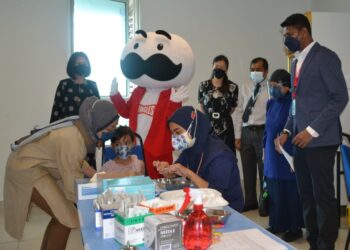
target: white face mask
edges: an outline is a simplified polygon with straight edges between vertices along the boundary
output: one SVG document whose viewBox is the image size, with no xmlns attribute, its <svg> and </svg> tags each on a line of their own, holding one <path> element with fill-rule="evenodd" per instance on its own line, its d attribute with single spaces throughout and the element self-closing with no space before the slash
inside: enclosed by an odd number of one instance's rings
<svg viewBox="0 0 350 250">
<path fill-rule="evenodd" d="M 251 72 L 250 73 L 250 77 L 253 82 L 257 84 L 263 81 L 264 79 L 263 72 L 257 71 L 253 71 Z"/>
</svg>

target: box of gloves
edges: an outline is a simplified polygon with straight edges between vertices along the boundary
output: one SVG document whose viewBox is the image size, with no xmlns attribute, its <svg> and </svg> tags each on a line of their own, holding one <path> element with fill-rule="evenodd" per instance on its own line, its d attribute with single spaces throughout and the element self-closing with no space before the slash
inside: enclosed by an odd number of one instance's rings
<svg viewBox="0 0 350 250">
<path fill-rule="evenodd" d="M 153 216 L 154 215 L 148 212 L 147 212 L 139 215 L 135 214 L 134 215 L 136 216 L 129 217 L 125 217 L 119 213 L 115 213 L 115 238 L 119 243 L 124 245 L 129 243 L 131 245 L 140 245 L 144 244 L 144 222 L 145 218 L 149 216 Z M 140 207 L 142 211 L 144 208 Z"/>
</svg>

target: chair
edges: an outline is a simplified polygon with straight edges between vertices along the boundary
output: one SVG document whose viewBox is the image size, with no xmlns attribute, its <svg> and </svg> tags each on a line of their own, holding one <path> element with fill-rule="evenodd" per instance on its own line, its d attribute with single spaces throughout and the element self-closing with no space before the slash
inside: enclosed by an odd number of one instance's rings
<svg viewBox="0 0 350 250">
<path fill-rule="evenodd" d="M 350 203 L 350 146 L 343 144 L 340 147 L 341 157 L 343 165 L 344 177 L 345 178 L 346 190 L 348 198 L 348 202 Z M 348 222 L 349 229 L 348 232 L 345 246 L 345 250 L 347 250 L 349 246 L 350 240 L 350 204 L 348 204 L 347 207 L 346 211 Z M 344 134 L 343 134 L 348 140 L 349 144 L 350 142 L 350 135 Z"/>
</svg>

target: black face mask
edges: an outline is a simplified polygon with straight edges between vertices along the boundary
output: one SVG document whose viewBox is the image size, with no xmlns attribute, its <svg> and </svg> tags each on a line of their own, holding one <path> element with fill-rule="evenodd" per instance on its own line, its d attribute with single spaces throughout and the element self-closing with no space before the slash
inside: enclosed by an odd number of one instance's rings
<svg viewBox="0 0 350 250">
<path fill-rule="evenodd" d="M 85 77 L 89 75 L 89 67 L 85 64 L 79 64 L 74 66 L 74 70 L 77 75 L 83 76 Z"/>
<path fill-rule="evenodd" d="M 219 79 L 223 78 L 226 74 L 224 70 L 216 68 L 213 70 L 213 76 L 214 74 L 215 78 Z"/>
</svg>

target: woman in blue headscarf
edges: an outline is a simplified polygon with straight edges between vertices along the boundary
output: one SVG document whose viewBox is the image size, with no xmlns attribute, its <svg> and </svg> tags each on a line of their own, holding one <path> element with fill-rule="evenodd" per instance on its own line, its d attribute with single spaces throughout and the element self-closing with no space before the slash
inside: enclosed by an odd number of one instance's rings
<svg viewBox="0 0 350 250">
<path fill-rule="evenodd" d="M 291 84 L 290 79 L 290 75 L 285 69 L 277 69 L 271 76 L 269 80 L 269 90 L 271 98 L 267 104 L 266 123 L 263 140 L 264 154 L 264 174 L 267 184 L 267 190 L 269 194 L 269 226 L 268 230 L 273 233 L 284 233 L 282 237 L 284 241 L 290 242 L 302 237 L 302 231 L 303 223 L 302 210 L 295 173 L 292 172 L 288 163 L 284 156 L 276 151 L 274 141 L 278 134 L 283 133 L 283 129 L 288 117 L 289 111 L 292 104 L 292 99 L 290 91 Z M 282 146 L 290 154 L 292 154 L 293 146 L 290 139 Z"/>
<path fill-rule="evenodd" d="M 182 176 L 188 178 L 195 185 L 200 188 L 210 188 L 215 189 L 222 193 L 222 196 L 229 202 L 229 206 L 238 211 L 242 210 L 244 204 L 239 172 L 237 165 L 237 160 L 232 151 L 226 146 L 224 142 L 214 135 L 211 135 L 212 128 L 209 119 L 204 114 L 190 106 L 185 106 L 178 109 L 168 120 L 168 124 L 172 134 L 172 144 L 175 150 L 182 152 L 174 164 L 170 165 L 166 162 L 154 162 L 154 165 L 160 173 L 168 177 Z"/>
</svg>

